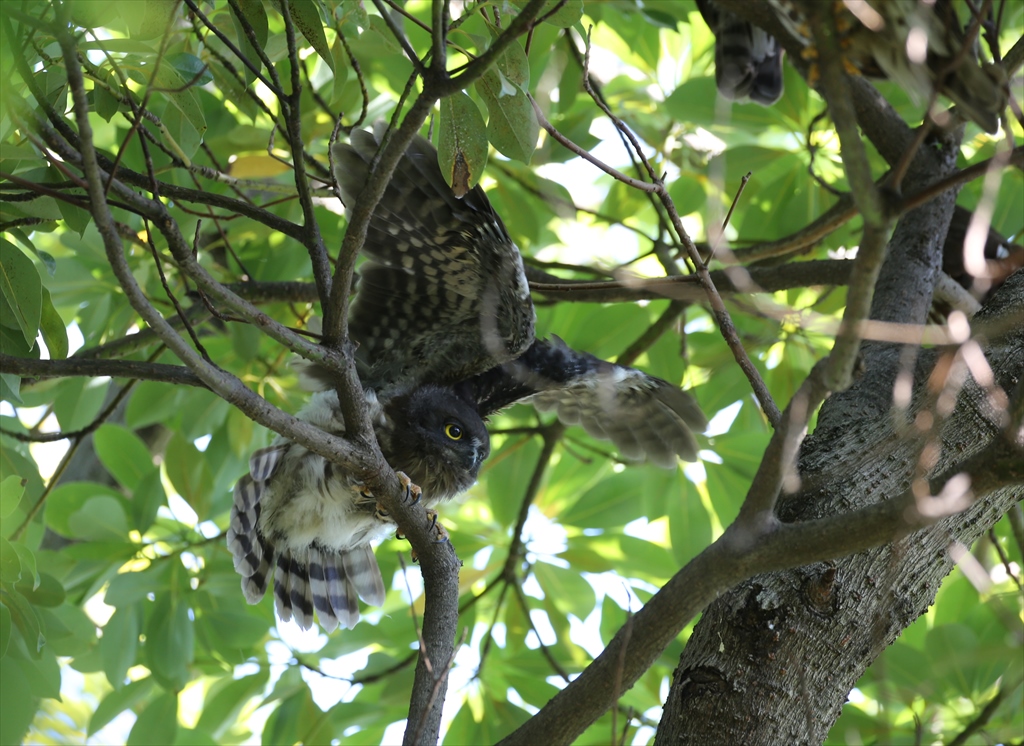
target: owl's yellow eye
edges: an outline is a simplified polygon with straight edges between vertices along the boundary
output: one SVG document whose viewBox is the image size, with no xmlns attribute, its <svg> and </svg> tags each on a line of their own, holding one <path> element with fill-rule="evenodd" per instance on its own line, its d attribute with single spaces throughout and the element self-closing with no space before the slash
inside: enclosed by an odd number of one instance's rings
<svg viewBox="0 0 1024 746">
<path fill-rule="evenodd" d="M 461 427 L 455 424 L 447 424 L 445 427 L 445 434 L 451 439 L 456 441 L 462 439 L 463 435 L 463 431 Z"/>
</svg>

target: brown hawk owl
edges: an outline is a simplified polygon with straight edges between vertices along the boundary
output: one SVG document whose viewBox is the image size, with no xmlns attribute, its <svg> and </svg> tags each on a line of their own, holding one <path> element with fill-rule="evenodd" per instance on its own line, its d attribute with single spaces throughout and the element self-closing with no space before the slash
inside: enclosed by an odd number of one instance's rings
<svg viewBox="0 0 1024 746">
<path fill-rule="evenodd" d="M 692 432 L 704 430 L 707 421 L 692 397 L 667 381 L 572 350 L 557 338 L 545 342 L 534 338 L 535 314 L 519 252 L 479 186 L 458 200 L 442 177 L 433 146 L 417 137 L 406 151 L 372 217 L 363 251 L 366 255 L 349 320 L 350 336 L 358 343 L 357 366 L 382 453 L 403 480 L 409 497 L 422 495 L 428 507 L 468 489 L 490 451 L 484 418 L 515 401 L 530 400 L 541 410 L 554 410 L 563 422 L 582 425 L 592 435 L 612 440 L 626 456 L 673 467 L 679 458 L 695 461 L 698 447 Z M 310 628 L 315 610 L 325 631 L 358 622 L 357 596 L 373 606 L 383 603 L 384 587 L 371 545 L 395 528 L 356 479 L 302 447 L 281 437 L 251 457 L 250 472 L 236 483 L 228 540 L 248 603 L 258 603 L 272 578 L 278 616 Z M 379 143 L 370 133 L 356 131 L 350 143 L 333 146 L 335 175 L 344 203 L 351 205 L 364 184 Z M 299 369 L 305 386 L 317 392 L 298 417 L 336 435 L 344 435 L 344 425 L 329 371 L 305 362 Z"/>
</svg>

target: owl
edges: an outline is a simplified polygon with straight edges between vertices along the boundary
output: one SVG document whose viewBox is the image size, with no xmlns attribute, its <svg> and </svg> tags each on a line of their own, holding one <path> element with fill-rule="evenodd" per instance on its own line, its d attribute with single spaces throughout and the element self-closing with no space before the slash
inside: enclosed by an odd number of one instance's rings
<svg viewBox="0 0 1024 746">
<path fill-rule="evenodd" d="M 383 604 L 385 589 L 371 545 L 387 536 L 395 528 L 363 485 L 327 460 L 280 436 L 271 446 L 254 452 L 250 460 L 250 472 L 236 483 L 227 540 L 249 604 L 260 602 L 272 578 L 277 615 L 285 622 L 294 619 L 303 630 L 311 627 L 314 608 L 325 632 L 340 626 L 350 628 L 359 620 L 357 597 L 374 606 Z M 448 388 L 426 384 L 382 402 L 370 388 L 364 392 L 374 430 L 384 457 L 397 471 L 410 499 L 424 491 L 427 507 L 465 491 L 475 480 L 482 462 L 489 454 L 489 436 L 475 407 Z M 296 416 L 335 436 L 344 436 L 345 428 L 336 390 L 318 391 Z"/>
<path fill-rule="evenodd" d="M 692 396 L 662 379 L 573 350 L 560 339 L 536 340 L 534 310 L 520 254 L 480 186 L 457 199 L 442 177 L 434 147 L 417 137 L 406 151 L 370 221 L 356 295 L 349 316 L 349 335 L 357 344 L 356 363 L 376 436 L 387 463 L 398 472 L 408 499 L 422 499 L 429 508 L 470 488 L 490 450 L 485 418 L 514 402 L 526 401 L 615 444 L 628 457 L 674 468 L 679 458 L 695 461 L 698 449 L 693 433 L 704 431 L 707 421 Z M 360 481 L 297 444 L 280 437 L 250 458 L 250 472 L 236 483 L 227 539 L 247 602 L 259 603 L 272 579 L 278 617 L 309 629 L 315 611 L 324 630 L 353 626 L 359 619 L 357 598 L 376 606 L 384 601 L 384 585 L 371 547 L 395 527 Z M 371 133 L 358 131 L 332 149 L 334 172 L 344 204 L 351 205 L 365 182 L 379 143 Z M 344 436 L 345 427 L 330 371 L 305 361 L 298 365 L 301 384 L 315 393 L 297 417 L 335 435 Z"/>
<path fill-rule="evenodd" d="M 1005 73 L 999 65 L 979 61 L 976 42 L 964 50 L 965 34 L 954 0 L 860 0 L 856 2 L 831 2 L 844 60 L 849 69 L 871 77 L 886 77 L 901 87 L 916 104 L 924 105 L 935 91 L 944 94 L 956 104 L 960 113 L 990 133 L 996 133 L 1008 94 Z M 751 99 L 764 103 L 751 92 L 748 81 L 760 58 L 755 50 L 777 47 L 773 37 L 770 44 L 759 40 L 764 32 L 717 7 L 715 0 L 699 0 L 698 6 L 716 37 L 716 78 L 721 93 L 731 99 L 748 93 Z M 779 22 L 804 48 L 803 57 L 813 60 L 817 55 L 805 14 L 806 3 L 821 0 L 767 0 Z M 781 94 L 781 57 L 777 96 Z M 748 70 L 748 78 L 738 72 Z"/>
</svg>

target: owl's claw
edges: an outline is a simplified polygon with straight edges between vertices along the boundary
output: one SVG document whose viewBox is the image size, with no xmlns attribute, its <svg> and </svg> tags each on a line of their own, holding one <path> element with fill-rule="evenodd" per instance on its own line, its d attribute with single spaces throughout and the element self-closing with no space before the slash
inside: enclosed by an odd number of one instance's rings
<svg viewBox="0 0 1024 746">
<path fill-rule="evenodd" d="M 435 533 L 435 543 L 442 543 L 450 541 L 450 537 L 443 524 L 438 521 L 438 516 L 437 512 L 431 509 L 427 509 L 427 514 L 430 527 Z"/>
<path fill-rule="evenodd" d="M 450 536 L 445 528 L 438 520 L 438 516 L 437 512 L 431 509 L 427 509 L 428 527 L 435 532 L 435 543 L 442 543 L 450 541 Z M 415 549 L 411 549 L 411 557 L 413 562 L 418 562 L 418 556 Z M 400 530 L 396 534 L 397 538 L 402 539 L 406 538 Z"/>
<path fill-rule="evenodd" d="M 402 471 L 396 471 L 396 475 L 399 479 L 401 485 L 405 492 L 404 501 L 411 500 L 413 504 L 418 503 L 422 495 L 422 491 L 420 487 L 412 482 L 410 478 Z"/>
<path fill-rule="evenodd" d="M 405 503 L 411 500 L 414 505 L 421 499 L 422 491 L 420 487 L 412 482 L 410 478 L 403 472 L 397 470 L 396 474 L 404 491 L 403 500 Z M 374 517 L 378 520 L 387 522 L 391 520 L 389 511 L 378 501 L 375 501 L 375 498 L 371 490 L 360 482 L 355 485 L 356 489 L 366 500 L 375 502 Z"/>
</svg>

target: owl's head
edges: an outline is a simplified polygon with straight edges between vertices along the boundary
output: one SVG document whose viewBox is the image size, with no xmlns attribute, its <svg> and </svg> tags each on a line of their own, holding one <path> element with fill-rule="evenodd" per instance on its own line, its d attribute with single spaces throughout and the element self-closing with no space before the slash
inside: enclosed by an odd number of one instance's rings
<svg viewBox="0 0 1024 746">
<path fill-rule="evenodd" d="M 448 499 L 468 489 L 476 479 L 480 466 L 490 453 L 489 436 L 477 408 L 454 393 L 450 386 L 422 385 L 405 394 L 393 397 L 383 406 L 387 425 L 378 435 L 383 454 L 392 468 L 405 472 L 413 482 L 421 487 L 427 500 Z"/>
</svg>

